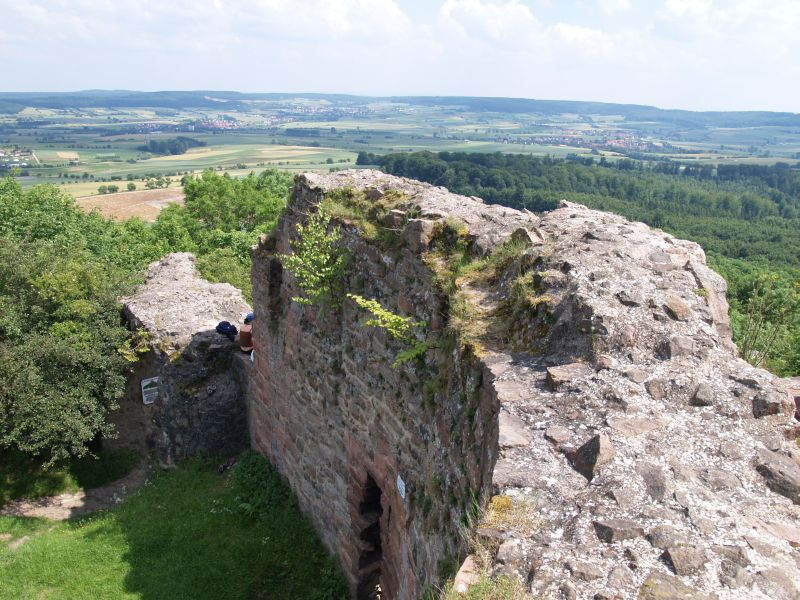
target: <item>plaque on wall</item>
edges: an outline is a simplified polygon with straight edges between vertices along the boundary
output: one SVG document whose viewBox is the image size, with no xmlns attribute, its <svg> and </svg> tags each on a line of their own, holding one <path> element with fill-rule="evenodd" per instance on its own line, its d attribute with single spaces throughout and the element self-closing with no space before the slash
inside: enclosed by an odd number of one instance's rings
<svg viewBox="0 0 800 600">
<path fill-rule="evenodd" d="M 154 377 L 141 380 L 141 387 L 143 404 L 148 405 L 154 403 L 158 397 L 159 393 L 158 388 L 158 377 Z"/>
</svg>

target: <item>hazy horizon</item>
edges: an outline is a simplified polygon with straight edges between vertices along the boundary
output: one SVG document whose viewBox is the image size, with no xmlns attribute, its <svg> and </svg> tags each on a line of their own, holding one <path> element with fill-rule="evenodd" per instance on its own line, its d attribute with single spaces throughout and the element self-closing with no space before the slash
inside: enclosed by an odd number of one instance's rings
<svg viewBox="0 0 800 600">
<path fill-rule="evenodd" d="M 241 92 L 347 94 L 366 96 L 467 96 L 592 101 L 703 111 L 756 110 L 798 112 L 796 97 L 800 87 L 800 2 L 773 0 L 767 3 L 750 0 L 574 0 L 559 2 L 544 0 L 354 0 L 292 2 L 288 0 L 177 0 L 169 4 L 130 0 L 109 3 L 105 0 L 34 0 L 24 3 L 0 0 L 4 16 L 0 29 L 0 51 L 13 59 L 6 62 L 8 91 L 139 90 L 232 90 Z"/>
<path fill-rule="evenodd" d="M 552 102 L 580 102 L 629 106 L 644 106 L 661 110 L 682 110 L 692 112 L 770 112 L 800 115 L 800 109 L 793 111 L 788 111 L 757 109 L 732 109 L 728 110 L 708 109 L 693 109 L 679 108 L 654 104 L 644 104 L 628 102 L 614 102 L 598 100 L 591 98 L 557 98 L 509 96 L 481 96 L 437 94 L 414 94 L 374 95 L 357 94 L 345 91 L 336 92 L 318 91 L 308 91 L 260 90 L 246 91 L 231 89 L 122 89 L 87 88 L 81 89 L 57 91 L 51 90 L 22 90 L 16 91 L 0 90 L 0 94 L 67 94 L 106 93 L 111 92 L 118 93 L 168 93 L 172 92 L 189 93 L 197 93 L 202 92 L 217 93 L 261 94 L 288 96 L 339 96 L 382 99 L 411 97 L 426 98 L 483 98 L 488 99 L 495 98 Z"/>
</svg>

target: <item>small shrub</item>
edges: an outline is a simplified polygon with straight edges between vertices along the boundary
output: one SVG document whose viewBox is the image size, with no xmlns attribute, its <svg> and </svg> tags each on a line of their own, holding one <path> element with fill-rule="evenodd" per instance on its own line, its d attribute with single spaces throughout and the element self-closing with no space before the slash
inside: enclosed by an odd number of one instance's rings
<svg viewBox="0 0 800 600">
<path fill-rule="evenodd" d="M 262 517 L 274 509 L 294 504 L 294 498 L 288 485 L 263 456 L 254 451 L 247 451 L 240 458 L 232 474 L 232 484 L 238 500 L 238 508 L 245 515 L 251 517 Z"/>
<path fill-rule="evenodd" d="M 298 238 L 292 243 L 293 253 L 280 256 L 285 268 L 291 272 L 303 293 L 301 297 L 293 297 L 292 300 L 302 304 L 312 304 L 329 303 L 334 306 L 339 305 L 347 257 L 345 249 L 340 246 L 341 233 L 336 227 L 329 231 L 331 214 L 321 205 L 317 212 L 309 216 L 306 224 L 298 223 L 296 227 Z"/>
</svg>

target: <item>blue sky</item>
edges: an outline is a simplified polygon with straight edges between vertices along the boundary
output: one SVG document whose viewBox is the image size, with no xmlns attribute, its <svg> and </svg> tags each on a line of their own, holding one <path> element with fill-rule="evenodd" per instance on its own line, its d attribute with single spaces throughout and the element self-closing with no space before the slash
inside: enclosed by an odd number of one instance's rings
<svg viewBox="0 0 800 600">
<path fill-rule="evenodd" d="M 704 110 L 800 110 L 800 0 L 143 0 L 0 0 L 0 56 L 4 57 L 3 91 L 61 91 L 85 89 L 222 89 L 248 91 L 334 92 L 379 95 L 471 95 L 607 101 Z"/>
</svg>

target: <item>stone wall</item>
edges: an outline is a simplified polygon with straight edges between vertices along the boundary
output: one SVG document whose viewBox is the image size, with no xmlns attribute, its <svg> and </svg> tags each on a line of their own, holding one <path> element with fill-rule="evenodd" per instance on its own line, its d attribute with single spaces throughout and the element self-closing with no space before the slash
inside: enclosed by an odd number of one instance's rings
<svg viewBox="0 0 800 600">
<path fill-rule="evenodd" d="M 129 380 L 120 410 L 112 416 L 123 434 L 117 444 L 134 445 L 135 437 L 142 436 L 139 445 L 151 452 L 162 466 L 173 466 L 178 460 L 197 454 L 220 457 L 233 457 L 247 447 L 247 431 L 244 393 L 250 361 L 240 361 L 238 344 L 215 332 L 216 323 L 225 320 L 239 324 L 249 309 L 240 291 L 227 284 L 212 284 L 198 276 L 192 254 L 177 252 L 149 266 L 145 284 L 123 303 L 130 328 L 145 330 L 149 336 L 148 351 L 142 356 Z M 141 380 L 158 376 L 158 395 L 154 404 L 142 405 Z"/>
<path fill-rule="evenodd" d="M 448 193 L 443 189 L 371 171 L 347 171 L 325 176 L 301 175 L 276 232 L 253 250 L 255 364 L 248 403 L 251 442 L 283 472 L 328 548 L 339 555 L 356 597 L 370 598 L 371 585 L 380 581 L 384 599 L 416 599 L 426 586 L 437 582 L 437 570 L 465 549 L 457 531 L 473 503 L 495 496 L 476 539 L 492 553 L 488 573 L 514 575 L 535 597 L 556 599 L 667 598 L 800 598 L 800 472 L 795 411 L 796 382 L 783 381 L 738 359 L 730 337 L 724 281 L 706 266 L 702 248 L 637 223 L 568 203 L 541 218 Z M 279 258 L 290 251 L 296 228 L 327 193 L 346 186 L 376 202 L 397 190 L 407 198 L 378 224 L 403 239 L 389 249 L 366 241 L 353 222 L 338 221 L 353 258 L 344 287 L 427 323 L 426 335 L 437 344 L 422 360 L 391 368 L 400 347 L 381 330 L 364 327 L 365 314 L 347 300 L 336 311 L 296 303 L 297 286 Z M 526 246 L 493 281 L 464 280 L 455 292 L 481 319 L 505 315 L 503 332 L 473 345 L 458 343 L 446 297 L 430 271 L 430 254 L 445 223 L 454 219 L 465 227 L 472 256 L 488 256 L 512 236 Z"/>
<path fill-rule="evenodd" d="M 497 450 L 497 403 L 488 369 L 443 329 L 447 302 L 432 281 L 432 273 L 420 258 L 421 240 L 426 242 L 427 220 L 408 225 L 409 242 L 390 255 L 365 242 L 353 227 L 344 226 L 344 241 L 353 255 L 347 287 L 395 311 L 426 322 L 441 339 L 437 349 L 429 351 L 424 361 L 413 361 L 395 369 L 391 366 L 401 347 L 379 329 L 364 327 L 364 313 L 347 300 L 339 310 L 302 305 L 290 299 L 299 293 L 290 275 L 282 267 L 279 255 L 291 251 L 289 241 L 295 237 L 295 226 L 321 200 L 325 183 L 308 174 L 298 179 L 291 202 L 274 236 L 263 241 L 254 252 L 255 368 L 250 416 L 252 445 L 270 457 L 290 482 L 306 514 L 310 515 L 327 546 L 339 555 L 352 585 L 361 594 L 371 580 L 370 569 L 379 569 L 384 598 L 416 599 L 424 587 L 438 582 L 438 571 L 458 556 L 462 545 L 458 530 L 472 508 L 488 491 Z M 373 481 L 380 490 L 379 538 L 367 540 L 365 532 L 374 522 L 374 516 L 362 514 Z"/>
</svg>

